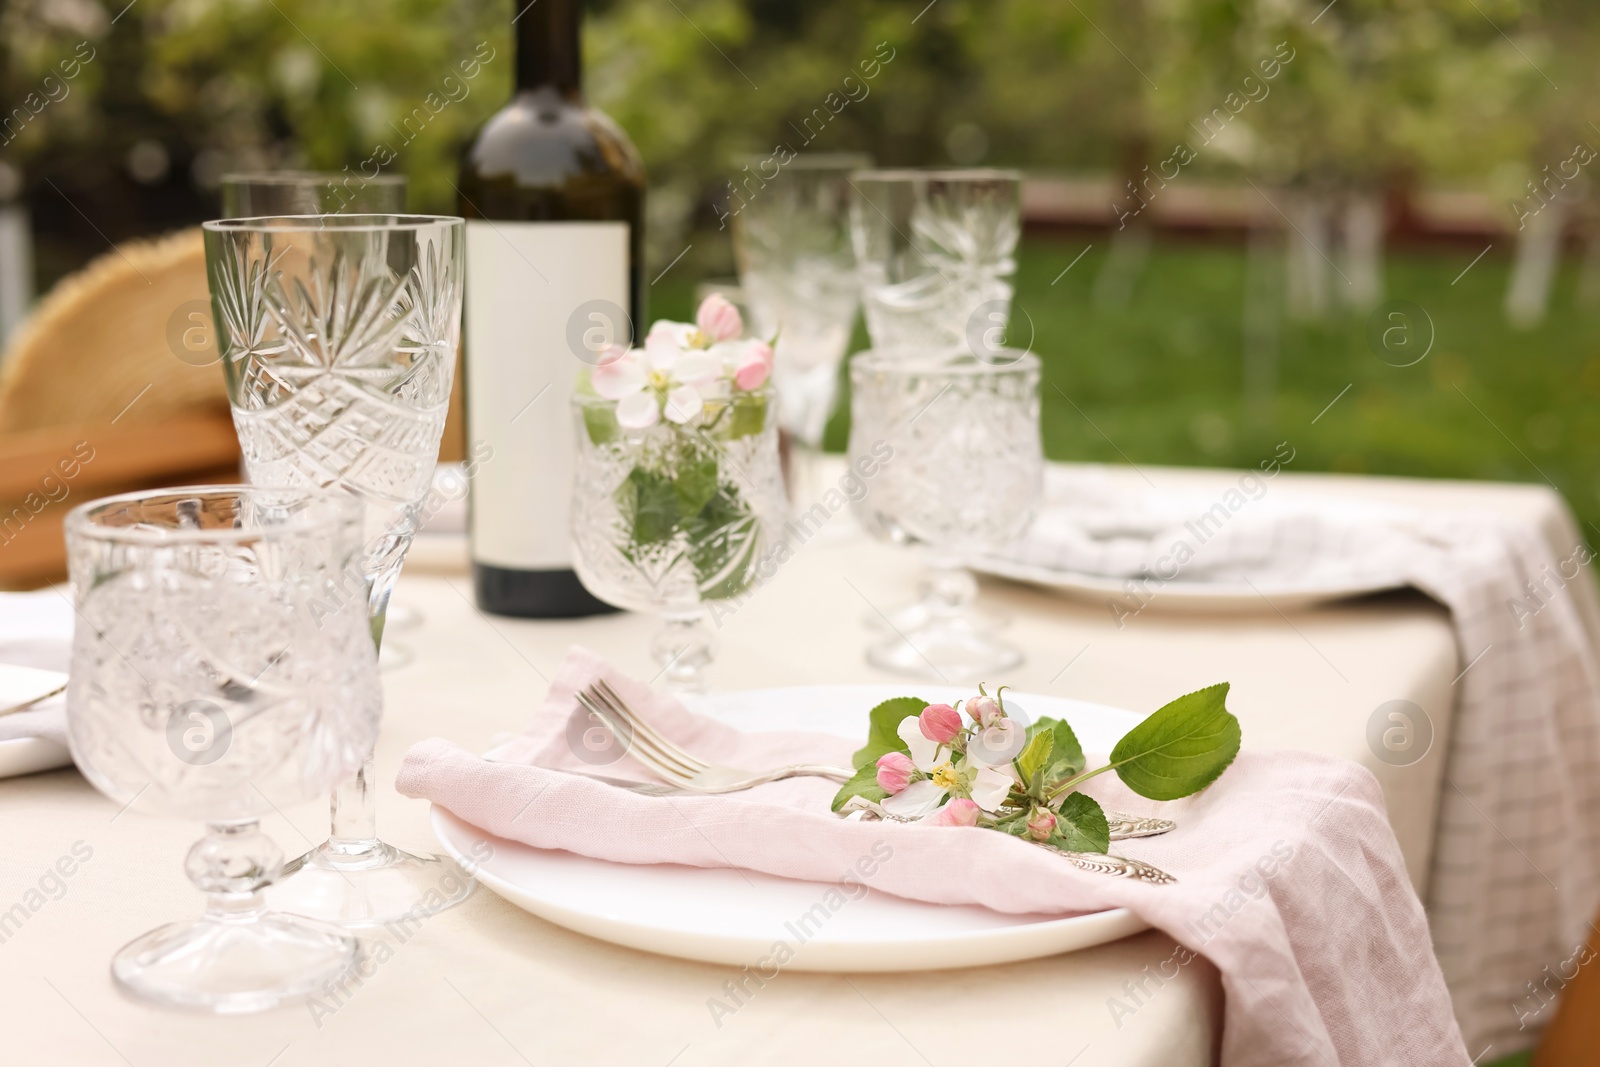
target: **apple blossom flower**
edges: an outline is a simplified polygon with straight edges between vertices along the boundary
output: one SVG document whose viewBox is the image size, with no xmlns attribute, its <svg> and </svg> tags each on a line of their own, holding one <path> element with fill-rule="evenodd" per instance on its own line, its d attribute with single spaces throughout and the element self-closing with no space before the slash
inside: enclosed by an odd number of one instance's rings
<svg viewBox="0 0 1600 1067">
<path fill-rule="evenodd" d="M 993 721 L 990 725 L 974 730 L 967 746 L 968 758 L 981 765 L 995 767 L 1009 766 L 1010 762 L 1020 754 L 1027 741 L 1027 728 L 1019 720 L 1003 717 Z"/>
<path fill-rule="evenodd" d="M 734 373 L 735 384 L 741 389 L 750 391 L 760 388 L 767 380 L 773 370 L 774 362 L 774 352 L 770 345 L 758 340 L 750 343 L 736 365 Z"/>
<path fill-rule="evenodd" d="M 643 353 L 636 351 L 600 364 L 591 372 L 591 384 L 597 394 L 617 403 L 616 414 L 619 425 L 631 429 L 643 429 L 655 425 L 663 414 L 671 421 L 682 424 L 693 420 L 703 408 L 705 395 L 716 376 L 717 364 L 704 352 L 679 348 L 667 332 L 653 329 Z"/>
<path fill-rule="evenodd" d="M 1015 782 L 1008 769 L 1002 770 L 963 758 L 956 762 L 951 747 L 924 736 L 919 716 L 905 716 L 897 727 L 897 734 L 906 745 L 915 768 L 930 776 L 910 783 L 905 789 L 883 802 L 883 807 L 893 815 L 906 818 L 920 818 L 934 812 L 950 794 L 970 799 L 985 811 L 995 811 L 1003 804 Z"/>
<path fill-rule="evenodd" d="M 702 302 L 696 313 L 696 323 L 700 331 L 713 342 L 731 340 L 741 336 L 744 328 L 741 316 L 737 308 L 719 293 L 713 293 Z"/>
<path fill-rule="evenodd" d="M 952 800 L 926 819 L 933 825 L 942 826 L 976 826 L 980 813 L 980 807 L 973 800 L 958 797 Z"/>
<path fill-rule="evenodd" d="M 992 725 L 1003 716 L 1003 712 L 998 702 L 993 697 L 986 695 L 979 695 L 968 699 L 965 703 L 965 710 L 975 723 L 985 727 Z"/>
<path fill-rule="evenodd" d="M 959 714 L 949 704 L 934 704 L 926 707 L 919 716 L 919 727 L 924 737 L 935 742 L 946 743 L 952 742 L 963 728 Z"/>
<path fill-rule="evenodd" d="M 891 796 L 901 793 L 910 783 L 910 778 L 915 768 L 910 758 L 903 753 L 897 751 L 886 753 L 876 761 L 876 783 Z"/>
<path fill-rule="evenodd" d="M 1057 816 L 1047 808 L 1034 807 L 1025 825 L 1030 836 L 1039 841 L 1045 841 L 1049 839 L 1057 824 Z"/>
</svg>

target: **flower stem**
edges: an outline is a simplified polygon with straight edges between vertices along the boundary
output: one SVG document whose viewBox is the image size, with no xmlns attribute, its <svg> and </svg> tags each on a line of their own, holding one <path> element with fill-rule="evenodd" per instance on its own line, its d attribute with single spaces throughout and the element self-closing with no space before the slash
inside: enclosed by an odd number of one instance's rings
<svg viewBox="0 0 1600 1067">
<path fill-rule="evenodd" d="M 1129 761 L 1124 760 L 1115 763 L 1111 763 L 1091 771 L 1083 772 L 1054 787 L 1047 795 L 1051 801 L 1086 780 L 1100 774 L 1113 769 Z"/>
</svg>

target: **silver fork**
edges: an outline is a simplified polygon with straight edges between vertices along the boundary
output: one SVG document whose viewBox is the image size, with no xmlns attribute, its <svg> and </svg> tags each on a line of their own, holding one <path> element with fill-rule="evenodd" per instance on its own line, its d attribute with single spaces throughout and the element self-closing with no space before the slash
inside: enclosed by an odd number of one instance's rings
<svg viewBox="0 0 1600 1067">
<path fill-rule="evenodd" d="M 663 736 L 628 705 L 605 681 L 600 680 L 577 694 L 578 702 L 605 725 L 635 759 L 669 783 L 686 791 L 712 794 L 742 791 L 765 783 L 796 777 L 821 777 L 843 784 L 855 775 L 852 769 L 811 764 L 793 764 L 758 773 L 725 765 L 713 764 L 691 755 Z"/>
<path fill-rule="evenodd" d="M 577 694 L 578 702 L 605 725 L 635 759 L 674 786 L 686 792 L 716 794 L 737 792 L 774 781 L 796 777 L 821 777 L 843 784 L 856 774 L 852 769 L 808 764 L 792 764 L 761 773 L 710 763 L 691 755 L 659 733 L 603 680 L 599 680 Z M 1113 840 L 1159 835 L 1176 828 L 1171 820 L 1135 816 L 1115 811 L 1105 812 Z"/>
</svg>

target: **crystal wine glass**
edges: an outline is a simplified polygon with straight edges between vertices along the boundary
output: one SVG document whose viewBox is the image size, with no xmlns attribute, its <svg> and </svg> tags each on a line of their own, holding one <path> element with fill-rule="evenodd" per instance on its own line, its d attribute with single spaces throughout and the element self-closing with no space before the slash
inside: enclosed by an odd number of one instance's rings
<svg viewBox="0 0 1600 1067">
<path fill-rule="evenodd" d="M 1006 170 L 871 170 L 852 173 L 851 229 L 868 331 L 875 351 L 920 358 L 935 352 L 974 347 L 966 343 L 972 333 L 1004 326 L 1009 313 L 1020 223 L 1020 173 Z"/>
<path fill-rule="evenodd" d="M 345 578 L 345 592 L 367 604 L 373 643 L 380 643 L 388 604 L 434 473 L 458 347 L 461 314 L 464 226 L 460 218 L 389 215 L 326 215 L 225 220 L 205 223 L 206 252 L 213 307 L 234 420 L 248 478 L 253 484 L 318 488 L 350 494 L 364 506 L 364 551 Z M 435 854 L 415 855 L 382 842 L 376 833 L 371 752 L 358 772 L 333 794 L 331 838 L 289 866 L 290 875 L 273 892 L 274 903 L 293 912 L 370 927 L 404 916 L 422 917 L 462 901 L 474 885 L 451 860 Z"/>
<path fill-rule="evenodd" d="M 697 419 L 686 425 L 663 420 L 644 429 L 630 429 L 617 422 L 617 402 L 581 392 L 573 398 L 578 455 L 571 518 L 575 568 L 584 585 L 599 598 L 623 609 L 661 614 L 666 622 L 651 648 L 670 690 L 702 692 L 715 645 L 706 616 L 716 625 L 737 610 L 782 561 L 774 554 L 785 508 L 771 387 L 766 387 L 709 403 Z"/>
<path fill-rule="evenodd" d="M 815 471 L 824 431 L 836 399 L 839 365 L 849 345 L 859 300 L 850 232 L 851 172 L 872 165 L 867 154 L 803 154 L 780 166 L 771 158 L 751 159 L 733 187 L 730 206 L 735 258 L 757 336 L 776 339 L 774 378 L 777 384 L 781 427 L 790 444 L 791 494 L 795 508 L 802 511 L 820 494 Z"/>
<path fill-rule="evenodd" d="M 369 213 L 399 214 L 405 211 L 407 183 L 403 174 L 380 174 L 371 177 L 361 174 L 292 170 L 273 170 L 227 173 L 220 179 L 223 219 L 272 216 Z M 386 630 L 392 633 L 419 620 L 416 611 L 392 605 L 386 617 Z M 380 671 L 404 665 L 410 657 L 392 642 L 380 647 Z"/>
<path fill-rule="evenodd" d="M 995 363 L 969 355 L 908 360 L 902 356 L 864 353 L 852 360 L 851 460 L 865 457 L 886 442 L 894 458 L 883 465 L 869 492 L 854 505 L 865 524 L 895 541 L 920 543 L 928 548 L 929 564 L 911 626 L 899 626 L 894 634 L 868 649 L 868 660 L 878 667 L 955 682 L 989 679 L 1022 663 L 1021 651 L 993 636 L 992 627 L 971 611 L 978 585 L 963 563 L 973 554 L 999 547 L 1020 535 L 1031 521 L 1041 489 L 1043 464 L 1039 425 L 1039 360 L 1031 354 L 999 349 Z"/>
<path fill-rule="evenodd" d="M 385 174 L 369 177 L 359 174 L 286 170 L 230 173 L 221 178 L 223 218 L 364 213 L 401 213 L 405 210 L 406 180 L 403 175 Z"/>
<path fill-rule="evenodd" d="M 309 995 L 359 961 L 357 941 L 334 925 L 265 909 L 261 890 L 279 874 L 284 854 L 257 826 L 262 815 L 324 792 L 359 765 L 375 738 L 380 710 L 375 656 L 362 603 L 341 594 L 341 580 L 361 552 L 361 509 L 352 499 L 313 492 L 229 486 L 155 490 L 92 501 L 68 514 L 65 533 L 77 615 L 67 699 L 69 733 L 75 762 L 95 787 L 121 804 L 140 802 L 140 811 L 206 821 L 207 835 L 189 851 L 185 870 L 208 899 L 202 917 L 152 930 L 118 951 L 111 968 L 117 985 L 136 997 L 163 1004 L 222 1012 L 256 1011 Z"/>
</svg>

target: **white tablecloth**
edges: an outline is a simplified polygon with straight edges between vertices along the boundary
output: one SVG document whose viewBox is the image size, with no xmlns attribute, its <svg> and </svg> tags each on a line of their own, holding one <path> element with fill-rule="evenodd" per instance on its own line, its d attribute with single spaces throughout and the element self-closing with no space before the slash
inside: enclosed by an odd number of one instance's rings
<svg viewBox="0 0 1600 1067">
<path fill-rule="evenodd" d="M 1085 1067 L 1184 1067 L 1211 1063 L 1220 1003 L 1214 972 L 1197 964 L 1162 986 L 1146 977 L 1173 948 L 1156 933 L 1072 955 L 968 973 L 839 976 L 786 973 L 719 1029 L 706 1006 L 732 972 L 609 946 L 537 920 L 482 890 L 463 906 L 433 918 L 327 1017 L 297 1007 L 234 1020 L 191 1016 L 136 1006 L 112 990 L 106 966 L 118 946 L 156 924 L 193 915 L 200 903 L 180 865 L 199 828 L 122 812 L 69 770 L 0 782 L 0 913 L 25 900 L 26 919 L 0 931 L 0 1060 L 7 1064 L 279 1064 L 417 1063 L 678 1065 L 857 1061 L 912 1065 L 989 1062 L 996 1054 L 991 1020 L 1003 1027 L 1009 1055 Z M 1011 635 L 1029 656 L 1010 684 L 1148 712 L 1177 694 L 1226 678 L 1250 748 L 1306 748 L 1358 759 L 1379 777 L 1415 885 L 1425 882 L 1459 663 L 1445 611 L 1413 593 L 1280 615 L 1198 616 L 1145 611 L 1119 629 L 1107 607 L 1005 582 L 984 582 L 985 604 L 1012 615 Z M 647 649 L 656 621 L 631 614 L 549 623 L 483 616 L 471 604 L 470 578 L 450 568 L 461 548 L 441 541 L 421 545 L 394 599 L 420 619 L 392 622 L 385 643 L 401 665 L 385 672 L 386 720 L 378 751 L 379 782 L 389 783 L 407 746 L 439 734 L 475 750 L 522 726 L 568 644 L 580 641 L 636 674 L 654 675 Z M 841 513 L 736 614 L 721 620 L 717 688 L 894 680 L 864 663 L 868 614 L 912 596 L 917 566 L 911 553 L 865 540 Z M 1414 502 L 1434 498 L 1515 510 L 1559 533 L 1561 506 L 1540 488 L 1331 478 L 1309 481 L 1300 484 Z M 1430 717 L 1435 737 L 1428 756 L 1404 768 L 1378 760 L 1367 738 L 1372 713 L 1391 700 L 1410 700 Z M 425 806 L 382 792 L 379 827 L 397 845 L 431 849 Z M 265 820 L 265 828 L 292 854 L 326 833 L 326 805 L 312 803 Z M 1145 475 L 1184 484 L 1225 483 L 1237 474 L 1144 470 Z M 59 880 L 46 873 L 75 847 L 93 852 Z M 1111 997 L 1139 1010 L 1112 1016 Z"/>
</svg>

